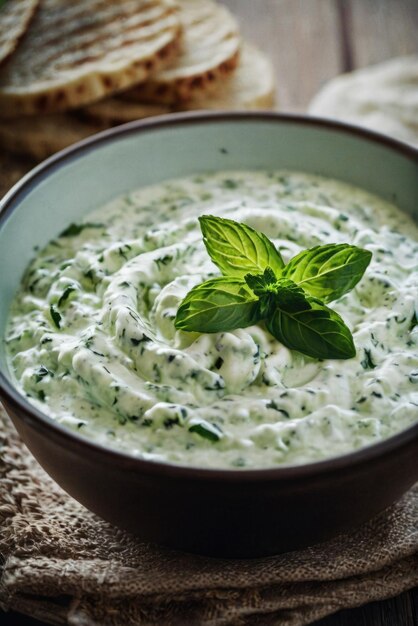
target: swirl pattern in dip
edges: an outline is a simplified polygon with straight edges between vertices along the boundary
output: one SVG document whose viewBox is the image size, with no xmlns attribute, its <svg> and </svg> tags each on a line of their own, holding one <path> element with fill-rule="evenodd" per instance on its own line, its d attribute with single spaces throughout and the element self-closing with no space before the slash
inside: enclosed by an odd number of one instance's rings
<svg viewBox="0 0 418 626">
<path fill-rule="evenodd" d="M 135 191 L 90 214 L 83 225 L 73 225 L 41 251 L 29 267 L 11 310 L 6 340 L 11 367 L 21 389 L 34 404 L 52 418 L 100 442 L 144 458 L 201 467 L 258 468 L 310 462 L 346 453 L 390 436 L 418 420 L 418 339 L 417 314 L 418 272 L 418 230 L 408 216 L 373 195 L 339 182 L 307 174 L 284 172 L 231 172 L 197 176 Z M 197 219 L 203 212 L 228 217 L 264 232 L 280 249 L 285 262 L 302 249 L 325 243 L 350 243 L 373 251 L 373 261 L 357 288 L 331 305 L 344 319 L 352 331 L 358 356 L 346 361 L 317 361 L 285 348 L 260 325 L 227 333 L 203 334 L 175 331 L 173 321 L 180 302 L 192 287 L 219 273 L 206 254 Z M 202 422 L 218 434 L 213 442 L 188 429 Z"/>
</svg>

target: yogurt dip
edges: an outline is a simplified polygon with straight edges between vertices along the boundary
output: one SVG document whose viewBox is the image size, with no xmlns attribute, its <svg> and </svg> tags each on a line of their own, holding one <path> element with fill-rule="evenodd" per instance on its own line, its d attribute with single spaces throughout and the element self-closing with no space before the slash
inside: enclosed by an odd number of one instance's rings
<svg viewBox="0 0 418 626">
<path fill-rule="evenodd" d="M 375 196 L 338 181 L 296 172 L 224 172 L 195 176 L 134 191 L 91 213 L 82 224 L 73 224 L 39 252 L 27 270 L 11 308 L 6 337 L 9 362 L 19 388 L 35 406 L 53 419 L 96 441 L 142 458 L 192 466 L 218 468 L 263 468 L 312 462 L 347 453 L 391 436 L 418 421 L 418 229 L 407 215 Z M 356 288 L 329 306 L 340 314 L 352 332 L 358 355 L 350 360 L 319 361 L 286 349 L 261 324 L 231 332 L 204 334 L 175 331 L 174 320 L 180 302 L 192 287 L 219 273 L 204 248 L 197 216 L 210 213 L 242 222 L 265 233 L 278 246 L 285 262 L 303 249 L 326 243 L 350 243 L 373 252 L 372 263 Z M 207 436 L 202 436 L 198 424 L 203 425 Z"/>
</svg>

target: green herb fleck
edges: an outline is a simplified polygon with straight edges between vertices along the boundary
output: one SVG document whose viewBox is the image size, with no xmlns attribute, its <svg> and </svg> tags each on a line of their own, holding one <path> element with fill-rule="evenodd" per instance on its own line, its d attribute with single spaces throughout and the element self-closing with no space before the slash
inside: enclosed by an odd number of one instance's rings
<svg viewBox="0 0 418 626">
<path fill-rule="evenodd" d="M 373 360 L 371 355 L 371 351 L 370 350 L 365 348 L 364 351 L 364 357 L 362 361 L 361 360 L 361 365 L 365 370 L 372 369 L 376 368 L 376 365 Z"/>
<path fill-rule="evenodd" d="M 60 237 L 73 237 L 79 235 L 82 231 L 86 229 L 99 228 L 104 228 L 104 224 L 100 223 L 83 223 L 77 224 L 72 222 L 65 230 L 61 232 Z"/>
<path fill-rule="evenodd" d="M 40 366 L 40 368 L 36 371 L 34 375 L 36 384 L 37 383 L 39 383 L 42 379 L 48 375 L 52 376 L 53 378 L 54 374 L 44 366 Z"/>
<path fill-rule="evenodd" d="M 60 330 L 60 325 L 62 318 L 62 317 L 58 311 L 57 311 L 53 305 L 51 305 L 50 308 L 50 315 L 54 324 L 58 330 L 59 328 Z"/>
<path fill-rule="evenodd" d="M 222 438 L 223 434 L 219 427 L 204 420 L 193 423 L 189 428 L 189 432 L 195 433 L 200 436 L 212 442 L 217 442 Z"/>
<path fill-rule="evenodd" d="M 157 265 L 158 269 L 161 269 L 160 265 L 164 266 L 166 266 L 168 265 L 173 261 L 173 257 L 170 255 L 166 255 L 162 257 L 154 260 Z"/>
<path fill-rule="evenodd" d="M 246 466 L 246 462 L 245 458 L 241 457 L 237 457 L 239 458 L 234 459 L 231 464 L 232 466 L 241 468 Z"/>
<path fill-rule="evenodd" d="M 238 188 L 239 184 L 238 182 L 232 179 L 225 179 L 222 184 L 223 187 L 227 189 L 234 189 Z"/>
<path fill-rule="evenodd" d="M 67 300 L 71 293 L 72 293 L 77 290 L 76 289 L 75 287 L 70 285 L 64 291 L 60 297 L 57 303 L 57 306 L 60 307 L 64 304 L 66 300 Z"/>
</svg>

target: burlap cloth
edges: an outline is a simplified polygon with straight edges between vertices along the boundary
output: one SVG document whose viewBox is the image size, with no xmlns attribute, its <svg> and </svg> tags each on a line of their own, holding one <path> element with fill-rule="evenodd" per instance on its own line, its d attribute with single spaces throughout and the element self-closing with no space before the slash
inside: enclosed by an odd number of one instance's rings
<svg viewBox="0 0 418 626">
<path fill-rule="evenodd" d="M 69 624 L 73 626 L 190 625 L 260 625 L 301 626 L 340 609 L 390 597 L 418 584 L 418 485 L 393 507 L 356 531 L 315 547 L 270 558 L 240 561 L 216 560 L 183 554 L 145 544 L 96 517 L 61 490 L 44 472 L 21 442 L 0 406 L 0 552 L 2 559 L 0 590 L 0 606 L 5 610 L 14 609 L 54 624 Z"/>
</svg>

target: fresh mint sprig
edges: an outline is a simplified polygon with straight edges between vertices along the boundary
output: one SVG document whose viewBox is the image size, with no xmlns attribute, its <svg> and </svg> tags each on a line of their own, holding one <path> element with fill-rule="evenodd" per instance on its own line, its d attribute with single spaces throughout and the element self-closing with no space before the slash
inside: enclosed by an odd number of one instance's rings
<svg viewBox="0 0 418 626">
<path fill-rule="evenodd" d="M 201 216 L 199 220 L 205 246 L 210 257 L 225 276 L 234 276 L 242 279 L 248 273 L 262 273 L 267 267 L 271 267 L 274 273 L 280 273 L 284 265 L 281 255 L 272 242 L 262 233 L 253 229 L 247 225 L 230 220 L 213 216 Z"/>
<path fill-rule="evenodd" d="M 211 279 L 193 288 L 185 297 L 178 310 L 175 323 L 178 329 L 212 333 L 221 330 L 227 331 L 249 326 L 259 321 L 258 308 L 259 300 L 243 280 L 232 277 L 222 277 Z"/>
<path fill-rule="evenodd" d="M 176 328 L 180 330 L 213 333 L 243 328 L 264 320 L 268 331 L 285 346 L 317 359 L 351 359 L 356 353 L 351 332 L 340 316 L 326 305 L 351 290 L 361 279 L 371 260 L 372 252 L 347 244 L 328 244 L 303 251 L 294 257 L 285 265 L 280 253 L 266 236 L 246 225 L 228 219 L 212 216 L 201 216 L 199 220 L 206 248 L 213 262 L 219 267 L 223 276 L 211 279 L 193 288 L 186 296 L 178 309 L 175 321 Z"/>
<path fill-rule="evenodd" d="M 291 279 L 311 295 L 327 303 L 337 299 L 353 289 L 363 275 L 371 260 L 371 252 L 346 244 L 328 244 L 320 246 L 316 246 L 308 250 L 303 251 L 291 259 L 283 271 L 283 276 Z"/>
</svg>

